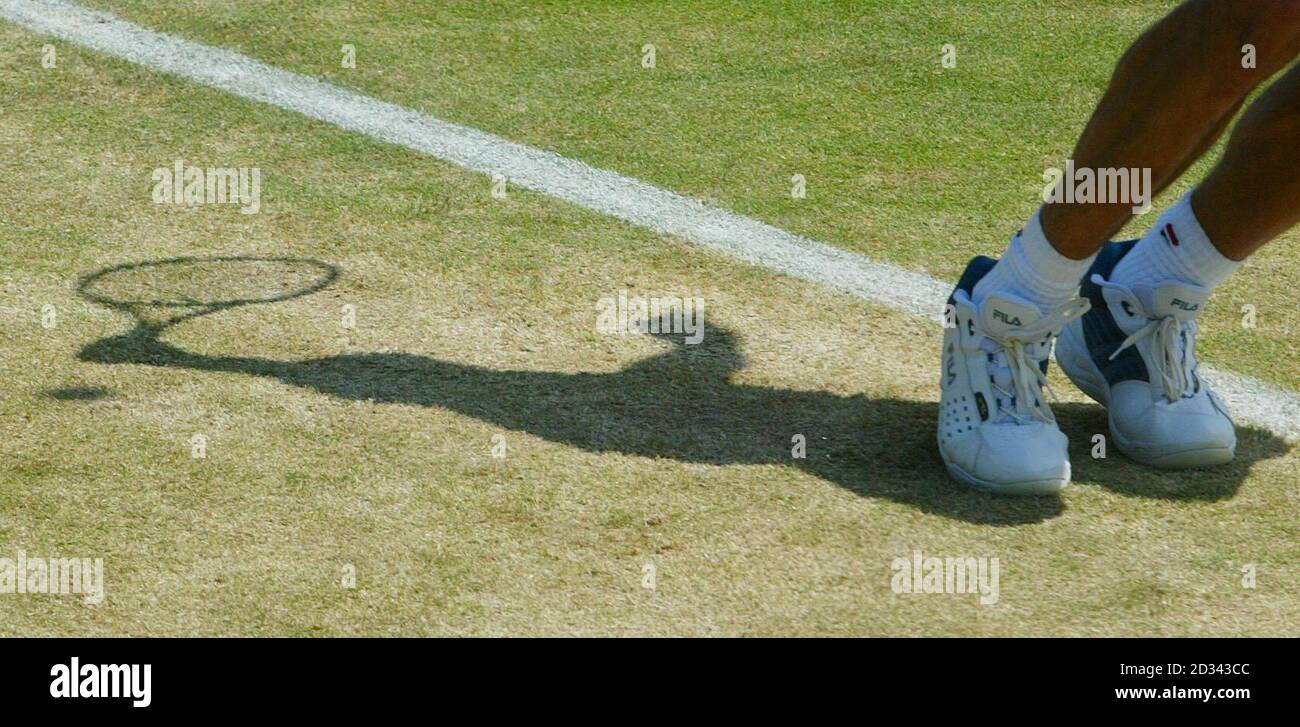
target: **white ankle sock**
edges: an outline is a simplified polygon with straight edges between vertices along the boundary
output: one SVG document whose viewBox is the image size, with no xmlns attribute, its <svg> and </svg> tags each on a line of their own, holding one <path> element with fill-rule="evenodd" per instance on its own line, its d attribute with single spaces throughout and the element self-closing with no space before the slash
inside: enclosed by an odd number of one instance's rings
<svg viewBox="0 0 1300 727">
<path fill-rule="evenodd" d="M 1213 244 L 1197 219 L 1191 203 L 1192 193 L 1190 192 L 1161 216 L 1155 225 L 1121 261 L 1115 268 L 1111 277 L 1115 281 L 1131 287 L 1139 284 L 1154 285 L 1171 280 L 1212 289 L 1228 278 L 1242 263 L 1223 256 Z"/>
<path fill-rule="evenodd" d="M 1010 293 L 1026 300 L 1045 312 L 1058 308 L 1075 296 L 1081 280 L 1092 263 L 1095 255 L 1083 260 L 1072 260 L 1058 253 L 1046 238 L 1040 219 L 1041 210 L 1033 216 L 1013 239 L 1007 252 L 987 274 L 976 285 L 973 291 L 973 301 L 978 307 L 988 295 L 995 293 Z"/>
</svg>

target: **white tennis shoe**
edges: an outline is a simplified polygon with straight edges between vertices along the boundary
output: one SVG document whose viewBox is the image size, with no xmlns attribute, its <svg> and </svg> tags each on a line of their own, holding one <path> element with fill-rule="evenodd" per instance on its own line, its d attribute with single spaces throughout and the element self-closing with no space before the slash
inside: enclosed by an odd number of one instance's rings
<svg viewBox="0 0 1300 727">
<path fill-rule="evenodd" d="M 972 260 L 950 300 L 945 322 L 937 444 L 946 467 L 955 478 L 982 490 L 1003 494 L 1038 495 L 1056 493 L 1068 485 L 1071 475 L 1067 443 L 1045 398 L 1047 364 L 1053 340 L 1063 327 L 1086 313 L 1090 304 L 1079 297 L 1045 315 L 1029 302 L 1007 294 L 992 294 L 978 307 L 971 301 L 971 290 L 996 261 L 981 256 Z"/>
<path fill-rule="evenodd" d="M 1197 321 L 1211 292 L 1206 288 L 1174 282 L 1130 288 L 1108 280 L 1116 264 L 1133 246 L 1128 243 L 1112 243 L 1099 256 L 1081 290 L 1093 305 L 1089 313 L 1065 328 L 1057 345 L 1057 359 L 1064 372 L 1080 389 L 1107 408 L 1111 435 L 1117 448 L 1136 461 L 1159 468 L 1188 468 L 1223 464 L 1234 459 L 1236 443 L 1235 428 L 1224 403 L 1200 378 L 1195 350 L 1198 327 Z"/>
</svg>

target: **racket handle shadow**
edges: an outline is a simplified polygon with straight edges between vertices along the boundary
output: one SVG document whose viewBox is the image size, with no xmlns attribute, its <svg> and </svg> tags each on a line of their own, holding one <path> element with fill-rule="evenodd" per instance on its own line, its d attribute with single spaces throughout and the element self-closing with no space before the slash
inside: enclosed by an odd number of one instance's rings
<svg viewBox="0 0 1300 727">
<path fill-rule="evenodd" d="M 105 337 L 87 344 L 78 352 L 77 357 L 81 361 L 106 364 L 141 364 L 165 366 L 180 363 L 188 354 L 158 339 L 158 330 L 145 326 L 138 326 L 126 333 Z"/>
</svg>

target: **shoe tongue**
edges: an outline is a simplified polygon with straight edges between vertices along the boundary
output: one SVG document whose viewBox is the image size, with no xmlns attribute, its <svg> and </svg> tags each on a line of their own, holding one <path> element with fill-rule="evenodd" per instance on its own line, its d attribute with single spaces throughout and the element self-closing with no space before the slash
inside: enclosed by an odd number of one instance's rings
<svg viewBox="0 0 1300 727">
<path fill-rule="evenodd" d="M 1133 291 L 1151 317 L 1156 318 L 1173 317 L 1181 321 L 1192 321 L 1199 317 L 1211 293 L 1209 289 L 1194 285 L 1175 282 L 1169 282 L 1154 286 L 1136 286 Z"/>
<path fill-rule="evenodd" d="M 1006 294 L 1000 293 L 991 295 L 985 299 L 981 307 L 981 325 L 985 331 L 996 336 L 1005 336 L 1041 318 L 1042 314 L 1034 305 L 1020 298 Z"/>
</svg>

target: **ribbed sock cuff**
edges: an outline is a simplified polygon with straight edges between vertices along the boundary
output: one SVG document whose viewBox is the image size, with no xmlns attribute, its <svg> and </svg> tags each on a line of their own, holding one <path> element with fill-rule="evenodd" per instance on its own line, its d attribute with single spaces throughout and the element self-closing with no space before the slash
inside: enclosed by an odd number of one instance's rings
<svg viewBox="0 0 1300 727">
<path fill-rule="evenodd" d="M 978 304 L 992 292 L 1007 292 L 1027 300 L 1045 311 L 1059 307 L 1075 295 L 1081 279 L 1091 265 L 1095 255 L 1083 260 L 1073 260 L 1056 251 L 1047 238 L 1042 225 L 1041 210 L 1034 214 L 1012 241 L 1005 255 L 975 288 L 974 300 Z"/>
</svg>

